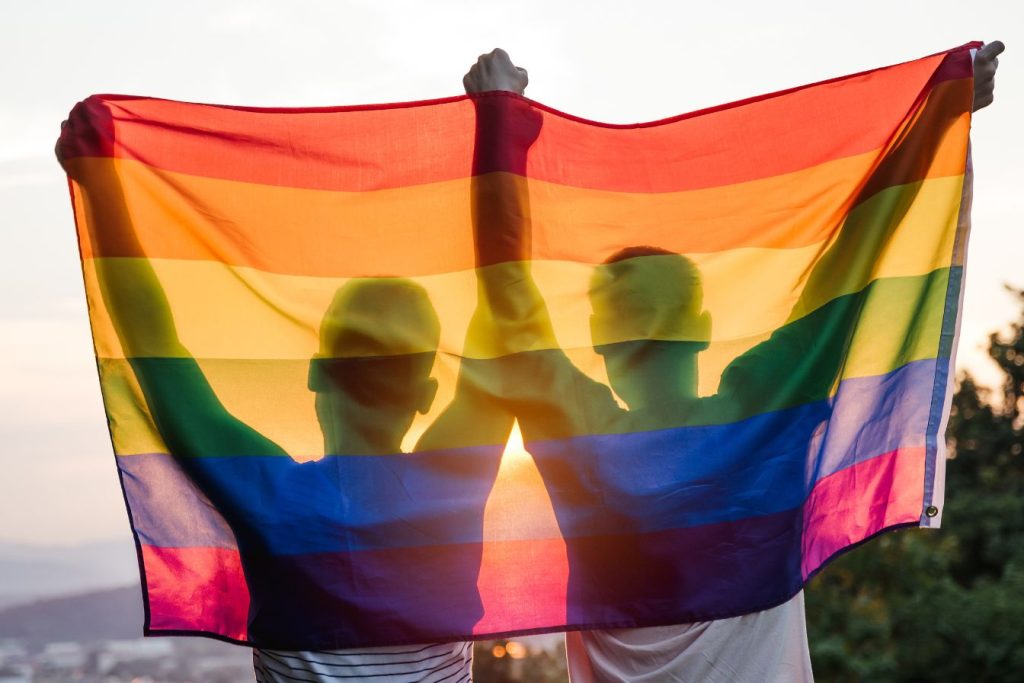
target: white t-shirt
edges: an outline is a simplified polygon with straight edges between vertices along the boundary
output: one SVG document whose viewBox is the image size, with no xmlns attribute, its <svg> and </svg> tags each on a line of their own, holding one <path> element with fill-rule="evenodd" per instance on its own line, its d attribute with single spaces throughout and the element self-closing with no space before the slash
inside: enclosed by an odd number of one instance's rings
<svg viewBox="0 0 1024 683">
<path fill-rule="evenodd" d="M 339 682 L 353 683 L 362 680 L 374 683 L 466 683 L 471 680 L 472 662 L 472 642 L 453 642 L 436 644 L 321 651 L 286 651 L 253 649 L 253 655 L 256 683 Z"/>
<path fill-rule="evenodd" d="M 769 610 L 733 618 L 660 627 L 572 632 L 566 635 L 567 657 L 571 683 L 692 683 L 813 683 L 805 621 L 803 592 L 785 603 Z"/>
</svg>

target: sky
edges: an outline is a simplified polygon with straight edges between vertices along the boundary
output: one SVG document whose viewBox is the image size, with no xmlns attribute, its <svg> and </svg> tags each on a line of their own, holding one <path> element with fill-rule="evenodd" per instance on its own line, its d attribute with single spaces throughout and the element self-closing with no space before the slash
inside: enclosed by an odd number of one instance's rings
<svg viewBox="0 0 1024 683">
<path fill-rule="evenodd" d="M 52 153 L 60 122 L 75 103 L 92 93 L 121 93 L 214 103 L 269 106 L 313 106 L 407 101 L 459 94 L 462 75 L 481 53 L 500 45 L 531 74 L 527 96 L 561 110 L 595 120 L 618 123 L 646 121 L 934 53 L 976 39 L 1005 41 L 994 105 L 976 116 L 972 138 L 976 175 L 973 234 L 969 250 L 965 309 L 957 364 L 990 384 L 999 378 L 983 350 L 988 334 L 1015 319 L 1020 311 L 1003 284 L 1024 287 L 1019 241 L 1024 215 L 1019 199 L 1024 173 L 1015 154 L 1024 151 L 1024 128 L 1017 125 L 1024 102 L 1024 10 L 1019 2 L 767 2 L 522 1 L 514 3 L 369 1 L 291 2 L 91 2 L 5 2 L 0 39 L 0 216 L 0 419 L 0 541 L 65 544 L 130 536 L 101 403 L 67 185 Z"/>
</svg>

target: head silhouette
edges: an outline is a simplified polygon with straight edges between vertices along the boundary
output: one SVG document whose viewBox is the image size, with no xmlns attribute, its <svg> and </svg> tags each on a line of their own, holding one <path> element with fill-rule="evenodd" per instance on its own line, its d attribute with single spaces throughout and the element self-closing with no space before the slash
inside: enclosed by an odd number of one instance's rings
<svg viewBox="0 0 1024 683">
<path fill-rule="evenodd" d="M 590 285 L 592 341 L 595 349 L 604 359 L 612 388 L 634 410 L 683 396 L 696 395 L 696 354 L 707 347 L 711 325 L 710 314 L 703 310 L 703 289 L 699 270 L 689 258 L 660 248 L 638 245 L 618 251 L 595 270 Z"/>
<path fill-rule="evenodd" d="M 389 453 L 397 451 L 417 412 L 426 413 L 435 397 L 437 383 L 430 375 L 439 341 L 440 327 L 436 313 L 425 290 L 414 282 L 399 278 L 359 278 L 351 281 L 337 291 L 321 323 L 319 351 L 310 363 L 309 388 L 316 393 L 316 408 L 328 453 Z"/>
</svg>

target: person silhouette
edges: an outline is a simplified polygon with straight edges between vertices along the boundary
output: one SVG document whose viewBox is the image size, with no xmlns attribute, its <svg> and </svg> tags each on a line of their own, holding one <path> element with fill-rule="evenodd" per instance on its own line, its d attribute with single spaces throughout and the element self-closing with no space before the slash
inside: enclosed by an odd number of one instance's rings
<svg viewBox="0 0 1024 683">
<path fill-rule="evenodd" d="M 254 648 L 254 668 L 260 681 L 318 680 L 427 681 L 470 680 L 472 644 L 459 641 L 416 644 L 416 634 L 444 628 L 467 634 L 483 612 L 477 592 L 444 590 L 442 584 L 475 586 L 480 543 L 466 543 L 469 559 L 419 552 L 412 557 L 384 552 L 396 538 L 407 541 L 434 530 L 415 528 L 407 513 L 444 507 L 446 501 L 429 502 L 432 491 L 423 491 L 422 502 L 411 497 L 406 483 L 438 469 L 431 461 L 396 455 L 416 415 L 428 412 L 438 387 L 432 375 L 441 323 L 423 287 L 409 280 L 395 277 L 354 278 L 336 291 L 319 328 L 319 349 L 309 363 L 308 388 L 315 393 L 315 408 L 327 457 L 301 463 L 226 409 L 199 366 L 179 338 L 170 303 L 149 260 L 96 258 L 94 262 L 103 301 L 159 433 L 176 463 L 224 518 L 236 539 L 250 596 L 247 634 L 266 648 Z M 144 253 L 131 226 L 128 209 L 113 165 L 95 167 L 87 177 L 77 177 L 77 165 L 65 163 L 65 147 L 92 124 L 73 111 L 57 147 L 57 158 L 81 188 L 85 222 L 95 253 L 111 253 L 127 245 L 129 253 Z M 452 485 L 471 510 L 481 510 L 500 459 L 501 446 L 478 449 L 472 465 L 488 472 L 480 477 L 457 471 Z M 454 509 L 435 514 L 442 525 L 457 517 L 464 541 L 480 540 L 482 520 Z M 449 416 L 447 427 L 474 434 L 485 443 L 504 443 L 508 433 L 488 434 L 486 417 L 462 427 Z M 336 642 L 369 642 L 382 635 L 415 644 L 387 647 L 333 648 Z M 328 552 L 295 554 L 295 544 L 319 547 Z M 308 650 L 310 641 L 326 649 Z"/>
<path fill-rule="evenodd" d="M 764 566 L 784 566 L 800 539 L 799 518 L 785 519 L 764 538 L 747 538 L 743 528 L 719 530 L 716 537 L 683 549 L 650 543 L 650 520 L 673 515 L 682 520 L 697 497 L 673 490 L 671 452 L 627 456 L 618 449 L 576 437 L 662 430 L 689 424 L 728 424 L 742 418 L 825 399 L 840 372 L 865 296 L 848 297 L 821 309 L 806 293 L 817 291 L 842 269 L 860 274 L 855 252 L 884 242 L 900 222 L 907 205 L 892 207 L 892 214 L 877 222 L 857 217 L 818 262 L 787 323 L 768 339 L 733 360 L 723 371 L 716 395 L 697 396 L 698 356 L 710 339 L 711 317 L 703 308 L 701 276 L 691 259 L 653 246 L 635 246 L 616 253 L 595 271 L 590 288 L 592 341 L 604 364 L 612 390 L 582 373 L 559 347 L 546 306 L 529 270 L 531 228 L 528 191 L 508 176 L 497 175 L 487 183 L 479 183 L 475 223 L 480 289 L 492 333 L 507 355 L 491 360 L 471 361 L 478 392 L 500 398 L 519 421 L 525 441 L 551 497 L 569 558 L 568 617 L 569 625 L 666 623 L 662 605 L 692 599 L 696 587 L 717 585 L 759 611 L 715 620 L 657 627 L 575 632 L 566 636 L 572 681 L 651 680 L 703 680 L 723 676 L 733 681 L 812 680 L 799 578 L 767 586 L 733 582 L 728 573 L 716 576 L 714 556 L 735 544 L 762 544 Z M 511 100 L 501 113 L 488 112 L 485 97 L 478 102 L 477 156 L 488 156 L 492 148 L 504 149 L 503 170 L 526 169 L 529 144 L 506 144 L 525 128 L 539 128 L 540 123 L 521 123 L 538 115 L 525 100 Z M 926 152 L 953 122 L 928 104 L 921 116 L 933 125 L 912 127 L 884 160 L 854 204 L 885 186 L 884 180 L 929 164 Z M 468 93 L 516 89 L 505 86 L 521 71 L 502 50 L 483 55 L 464 80 Z M 976 55 L 975 109 L 989 104 L 1000 42 Z M 718 462 L 717 480 L 744 476 L 735 449 L 720 443 L 715 451 L 686 455 Z M 786 438 L 807 448 L 817 427 L 829 418 L 827 405 Z M 772 474 L 803 482 L 803 457 L 783 462 Z M 793 491 L 797 503 L 807 490 Z M 655 464 L 644 470 L 644 456 Z"/>
</svg>

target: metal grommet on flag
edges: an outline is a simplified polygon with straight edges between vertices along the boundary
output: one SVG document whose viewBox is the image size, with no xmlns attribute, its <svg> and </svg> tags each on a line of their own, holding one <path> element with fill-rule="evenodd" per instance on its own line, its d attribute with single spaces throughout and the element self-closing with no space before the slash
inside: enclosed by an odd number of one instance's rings
<svg viewBox="0 0 1024 683">
<path fill-rule="evenodd" d="M 925 515 L 930 518 L 933 518 L 937 516 L 939 511 L 937 507 L 933 505 L 931 505 L 925 508 Z"/>
</svg>

